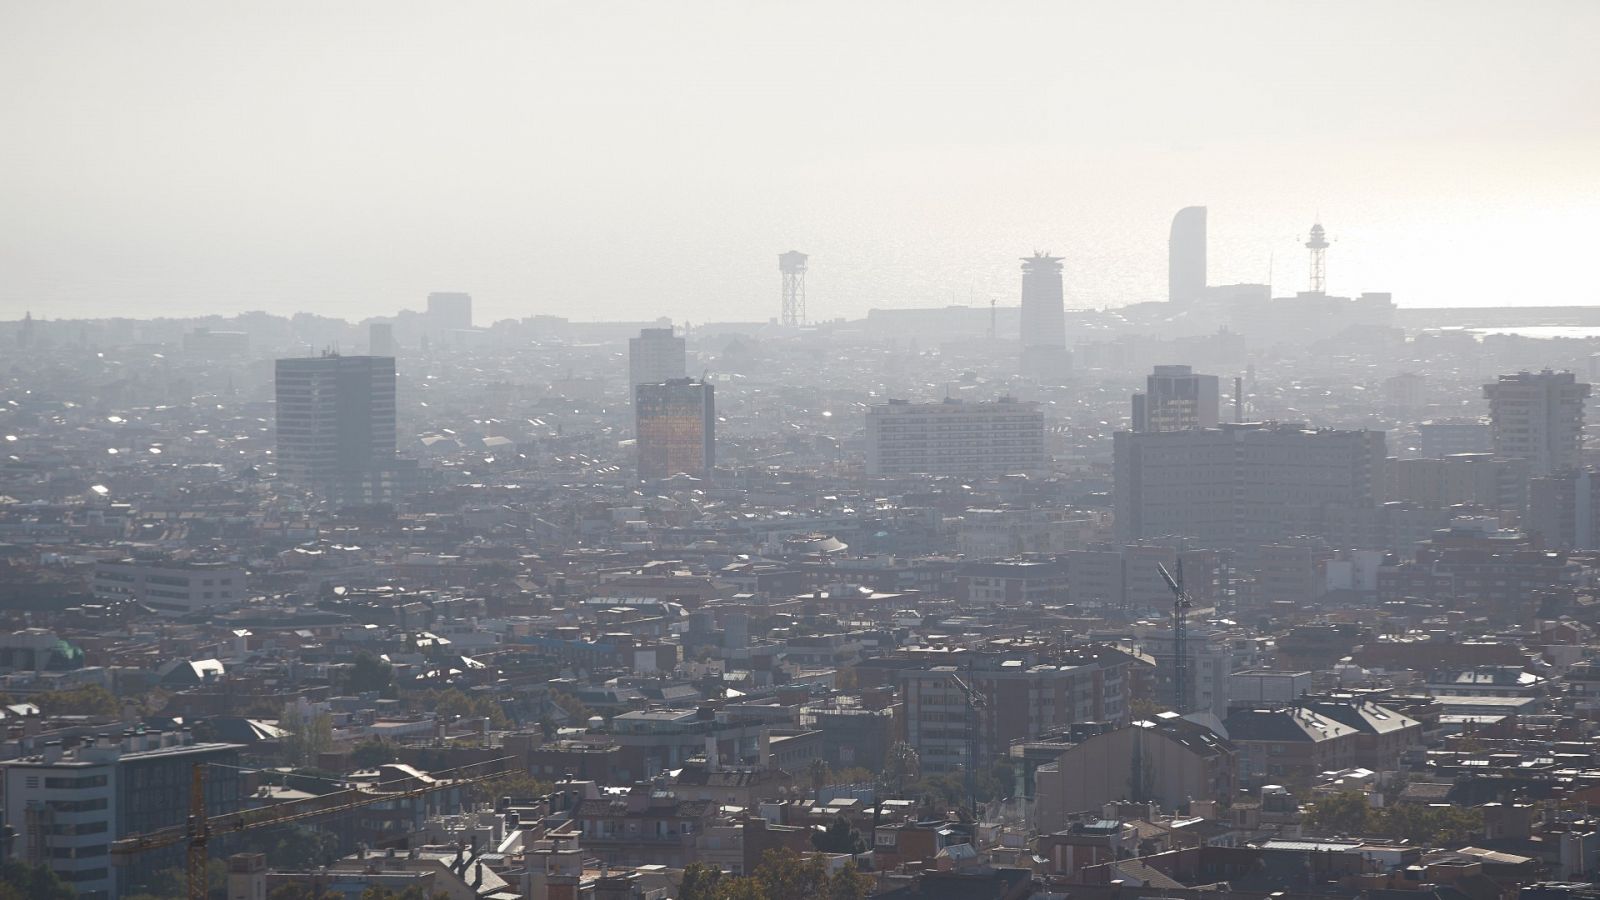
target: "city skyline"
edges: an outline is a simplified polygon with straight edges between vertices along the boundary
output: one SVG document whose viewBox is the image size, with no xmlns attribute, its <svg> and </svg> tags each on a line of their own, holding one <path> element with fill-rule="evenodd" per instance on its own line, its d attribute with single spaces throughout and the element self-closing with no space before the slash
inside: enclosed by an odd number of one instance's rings
<svg viewBox="0 0 1600 900">
<path fill-rule="evenodd" d="M 0 483 L 0 900 L 829 900 L 1230 898 L 1256 900 L 1600 900 L 1600 426 L 1588 408 L 1600 376 L 1600 292 L 1588 271 L 1600 203 L 1597 2 L 1142 0 L 1048 4 L 517 2 L 0 2 Z"/>
<path fill-rule="evenodd" d="M 1304 289 L 1303 233 L 1318 216 L 1337 240 L 1328 263 L 1331 292 L 1392 291 L 1402 307 L 1595 302 L 1582 264 L 1600 197 L 1588 168 L 1600 141 L 1593 117 L 1568 114 L 1600 103 L 1585 41 L 1600 11 L 1586 3 L 1549 3 L 1538 16 L 1494 4 L 1346 4 L 1301 15 L 1269 3 L 1234 3 L 1226 12 L 1152 3 L 1169 27 L 1129 42 L 1148 19 L 1130 6 L 923 16 L 910 37 L 892 6 L 864 11 L 825 5 L 806 18 L 749 10 L 709 16 L 691 33 L 663 11 L 632 5 L 623 16 L 488 3 L 481 18 L 355 3 L 280 18 L 180 1 L 153 15 L 115 7 L 16 6 L 0 40 L 0 69 L 12 83 L 42 87 L 0 98 L 14 140 L 0 143 L 0 192 L 12 213 L 0 228 L 0 316 L 88 317 L 138 309 L 191 313 L 315 308 L 351 319 L 387 313 L 432 289 L 471 291 L 486 322 L 544 313 L 595 318 L 763 321 L 771 317 L 771 254 L 796 246 L 810 252 L 809 319 L 857 318 L 868 309 L 987 302 L 1013 295 L 1009 260 L 1033 247 L 1050 247 L 1068 259 L 1067 305 L 1100 308 L 1165 297 L 1164 238 L 1173 209 L 1199 203 L 1212 209 L 1210 268 L 1213 283 L 1275 281 L 1279 294 Z M 1260 63 L 1261 46 L 1292 47 L 1293 66 Z M 817 45 L 835 48 L 828 67 L 807 65 Z"/>
</svg>

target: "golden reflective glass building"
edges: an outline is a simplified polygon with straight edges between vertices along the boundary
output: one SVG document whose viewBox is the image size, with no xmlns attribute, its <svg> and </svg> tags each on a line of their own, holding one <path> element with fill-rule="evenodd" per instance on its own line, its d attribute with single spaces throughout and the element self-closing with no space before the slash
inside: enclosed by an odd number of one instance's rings
<svg viewBox="0 0 1600 900">
<path fill-rule="evenodd" d="M 657 383 L 646 383 L 635 386 L 636 438 L 638 457 L 638 475 L 641 480 L 663 479 L 680 473 L 709 479 L 714 463 L 715 420 L 714 388 L 711 384 L 686 378 Z"/>
</svg>

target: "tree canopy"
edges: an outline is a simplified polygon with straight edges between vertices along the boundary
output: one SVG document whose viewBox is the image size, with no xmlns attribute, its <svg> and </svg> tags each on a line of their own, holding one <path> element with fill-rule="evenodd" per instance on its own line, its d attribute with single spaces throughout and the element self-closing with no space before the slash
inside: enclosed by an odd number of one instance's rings
<svg viewBox="0 0 1600 900">
<path fill-rule="evenodd" d="M 36 704 L 45 715 L 96 715 L 107 716 L 118 715 L 121 711 L 121 704 L 115 695 L 105 688 L 98 685 L 86 685 L 77 688 L 40 694 L 35 699 Z"/>
<path fill-rule="evenodd" d="M 362 652 L 357 654 L 350 669 L 343 675 L 342 686 L 344 690 L 355 694 L 368 693 L 376 693 L 386 697 L 392 696 L 394 691 L 393 668 L 389 663 L 370 653 Z"/>
<path fill-rule="evenodd" d="M 865 852 L 867 848 L 866 842 L 858 831 L 844 815 L 840 814 L 835 817 L 825 830 L 813 832 L 812 843 L 816 850 L 827 853 L 838 853 L 859 854 Z"/>
<path fill-rule="evenodd" d="M 44 866 L 37 866 L 19 862 L 10 862 L 0 866 L 0 900 L 74 900 L 78 895 L 74 889 L 62 882 L 55 872 Z"/>
<path fill-rule="evenodd" d="M 1343 792 L 1320 797 L 1310 804 L 1306 816 L 1306 828 L 1320 833 L 1401 839 L 1423 845 L 1448 845 L 1468 842 L 1482 832 L 1483 822 L 1481 810 L 1452 806 L 1436 806 L 1411 803 L 1398 803 L 1382 808 L 1369 807 L 1365 796 L 1356 792 Z"/>
<path fill-rule="evenodd" d="M 686 868 L 678 893 L 679 900 L 864 900 L 872 889 L 873 879 L 850 864 L 830 876 L 821 854 L 814 854 L 803 857 L 790 850 L 770 850 L 763 857 L 762 863 L 748 876 L 740 877 L 725 875 L 711 866 L 696 864 Z"/>
</svg>

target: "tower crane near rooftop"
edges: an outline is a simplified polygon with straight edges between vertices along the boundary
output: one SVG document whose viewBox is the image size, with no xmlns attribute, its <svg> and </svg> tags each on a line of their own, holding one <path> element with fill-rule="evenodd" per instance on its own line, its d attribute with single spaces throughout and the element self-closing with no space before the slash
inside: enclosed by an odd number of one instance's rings
<svg viewBox="0 0 1600 900">
<path fill-rule="evenodd" d="M 208 897 L 207 866 L 210 839 L 252 829 L 273 827 L 355 810 L 374 803 L 412 799 L 440 791 L 483 783 L 509 771 L 513 758 L 503 757 L 453 769 L 458 776 L 466 770 L 489 769 L 481 774 L 435 781 L 418 787 L 384 792 L 352 788 L 320 796 L 234 812 L 212 818 L 206 815 L 204 795 L 206 766 L 215 764 L 196 763 L 192 770 L 190 814 L 185 824 L 116 840 L 111 846 L 112 857 L 120 866 L 140 854 L 182 845 L 186 848 L 186 879 L 188 900 L 204 900 Z"/>
<path fill-rule="evenodd" d="M 964 768 L 964 787 L 974 820 L 978 817 L 976 790 L 976 775 L 977 759 L 980 746 L 980 711 L 988 707 L 988 698 L 958 676 L 952 673 L 951 678 L 965 696 L 967 709 L 967 733 L 966 764 Z M 968 678 L 975 682 L 972 678 L 972 667 L 969 661 Z"/>
<path fill-rule="evenodd" d="M 1183 567 L 1181 556 L 1177 564 L 1178 573 L 1175 579 L 1162 563 L 1157 564 L 1160 575 L 1174 595 L 1173 616 L 1173 640 L 1174 652 L 1173 675 L 1174 711 L 1181 715 L 1186 714 L 1189 710 L 1188 676 L 1189 662 L 1187 654 L 1187 619 L 1192 603 L 1183 586 Z"/>
</svg>

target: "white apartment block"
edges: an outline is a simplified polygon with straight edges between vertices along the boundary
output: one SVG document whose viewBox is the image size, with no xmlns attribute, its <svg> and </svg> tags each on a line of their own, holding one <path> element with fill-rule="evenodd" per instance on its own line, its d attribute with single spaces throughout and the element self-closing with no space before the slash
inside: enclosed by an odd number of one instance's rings
<svg viewBox="0 0 1600 900">
<path fill-rule="evenodd" d="M 866 416 L 866 473 L 871 476 L 900 476 L 922 474 L 941 476 L 983 476 L 1042 472 L 1049 466 L 1045 446 L 1043 414 L 1037 403 L 1003 399 L 975 404 L 952 399 L 930 403 L 895 401 L 872 407 Z"/>
<path fill-rule="evenodd" d="M 150 563 L 127 559 L 119 561 L 101 562 L 95 565 L 92 587 L 96 599 L 102 601 L 137 600 L 164 615 L 179 616 L 210 609 L 229 609 L 239 605 L 247 598 L 246 587 L 247 574 L 244 569 L 221 563 Z"/>
</svg>

